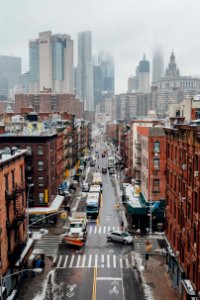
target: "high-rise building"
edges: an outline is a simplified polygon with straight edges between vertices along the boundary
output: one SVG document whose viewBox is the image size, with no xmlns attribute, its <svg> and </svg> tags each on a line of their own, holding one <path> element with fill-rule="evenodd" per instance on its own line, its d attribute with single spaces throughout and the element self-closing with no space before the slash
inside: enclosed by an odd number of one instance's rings
<svg viewBox="0 0 200 300">
<path fill-rule="evenodd" d="M 93 68 L 93 83 L 94 99 L 94 106 L 95 108 L 97 104 L 101 102 L 102 96 L 103 85 L 102 84 L 102 71 L 100 65 L 94 65 Z"/>
<path fill-rule="evenodd" d="M 82 32 L 78 33 L 78 54 L 77 75 L 77 82 L 76 95 L 81 98 L 84 102 L 84 108 L 89 111 L 94 111 L 94 105 L 93 84 L 93 72 L 92 51 L 92 32 L 90 31 L 84 31 L 86 32 Z"/>
<path fill-rule="evenodd" d="M 0 55 L 0 99 L 4 99 L 11 98 L 13 93 L 12 94 L 12 89 L 16 87 L 18 84 L 20 79 L 21 73 L 21 58 L 17 57 L 8 56 Z"/>
<path fill-rule="evenodd" d="M 146 60 L 146 56 L 144 54 L 143 58 L 144 59 L 139 62 L 138 80 L 138 91 L 141 92 L 149 92 L 150 90 L 150 64 L 148 60 Z"/>
<path fill-rule="evenodd" d="M 163 76 L 164 72 L 164 61 L 163 54 L 161 48 L 156 48 L 158 49 L 155 49 L 153 56 L 153 70 L 152 70 L 153 72 L 152 77 L 153 81 L 155 81 L 159 79 L 159 78 Z"/>
<path fill-rule="evenodd" d="M 39 38 L 35 40 L 29 42 L 29 49 L 30 71 L 30 91 L 36 93 L 45 90 L 50 90 L 56 93 L 74 93 L 73 86 L 74 82 L 73 73 L 73 42 L 69 35 L 64 34 L 60 34 L 52 35 L 51 31 L 39 33 Z"/>
<path fill-rule="evenodd" d="M 101 68 L 102 76 L 102 83 L 103 91 L 107 91 L 111 96 L 113 96 L 115 92 L 114 93 L 115 88 L 115 84 L 114 65 L 114 60 L 112 56 L 108 54 L 102 53 L 99 56 L 99 64 Z"/>
</svg>

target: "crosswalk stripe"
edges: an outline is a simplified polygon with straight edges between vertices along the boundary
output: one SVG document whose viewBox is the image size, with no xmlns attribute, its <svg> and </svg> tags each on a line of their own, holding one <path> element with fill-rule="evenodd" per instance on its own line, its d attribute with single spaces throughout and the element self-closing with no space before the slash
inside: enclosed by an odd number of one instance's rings
<svg viewBox="0 0 200 300">
<path fill-rule="evenodd" d="M 110 226 L 108 226 L 108 233 L 110 230 Z"/>
<path fill-rule="evenodd" d="M 72 255 L 71 260 L 69 266 L 70 267 L 72 267 L 74 259 L 74 255 Z"/>
<path fill-rule="evenodd" d="M 55 264 L 57 259 L 57 255 L 56 255 L 53 260 L 53 264 Z"/>
<path fill-rule="evenodd" d="M 135 266 L 134 256 L 132 254 L 131 256 L 132 262 L 132 266 Z"/>
<path fill-rule="evenodd" d="M 94 232 L 96 235 L 97 229 L 97 227 L 95 226 Z"/>
<path fill-rule="evenodd" d="M 98 265 L 97 260 L 98 262 L 98 255 L 96 253 L 95 258 L 95 267 L 99 266 Z"/>
<path fill-rule="evenodd" d="M 62 254 L 59 258 L 59 260 L 57 266 L 59 269 L 62 259 L 63 255 L 62 257 Z"/>
<path fill-rule="evenodd" d="M 99 228 L 99 234 L 101 234 L 101 225 Z"/>
<path fill-rule="evenodd" d="M 90 254 L 89 256 L 88 267 L 92 267 L 91 266 L 92 255 Z"/>
<path fill-rule="evenodd" d="M 113 226 L 113 231 L 115 231 L 115 226 Z"/>
<path fill-rule="evenodd" d="M 92 227 L 91 226 L 89 232 L 91 235 L 92 231 Z"/>
<path fill-rule="evenodd" d="M 127 256 L 125 260 L 126 262 L 126 266 L 128 269 L 129 265 L 129 261 Z"/>
<path fill-rule="evenodd" d="M 120 267 L 122 270 L 123 266 L 123 262 L 121 256 L 120 258 Z"/>
<path fill-rule="evenodd" d="M 68 255 L 66 255 L 64 263 L 63 268 L 66 268 L 68 259 Z"/>
<path fill-rule="evenodd" d="M 113 255 L 113 267 L 116 268 L 116 255 Z"/>
<path fill-rule="evenodd" d="M 82 263 L 82 267 L 86 266 L 85 265 L 86 255 L 84 253 Z"/>
<path fill-rule="evenodd" d="M 101 267 L 104 267 L 104 254 L 102 254 L 101 257 Z"/>
<path fill-rule="evenodd" d="M 106 231 L 106 226 L 104 226 L 103 232 L 105 235 Z"/>
<path fill-rule="evenodd" d="M 81 255 L 78 255 L 76 267 L 79 267 L 80 259 L 81 259 Z"/>
<path fill-rule="evenodd" d="M 111 255 L 107 254 L 107 267 L 110 268 L 110 256 Z"/>
</svg>

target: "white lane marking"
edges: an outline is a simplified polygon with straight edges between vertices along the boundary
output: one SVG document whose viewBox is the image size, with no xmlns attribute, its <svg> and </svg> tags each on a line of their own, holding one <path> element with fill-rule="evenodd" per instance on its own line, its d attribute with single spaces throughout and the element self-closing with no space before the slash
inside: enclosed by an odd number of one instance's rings
<svg viewBox="0 0 200 300">
<path fill-rule="evenodd" d="M 111 255 L 107 254 L 107 267 L 110 268 L 110 256 Z"/>
<path fill-rule="evenodd" d="M 113 255 L 113 267 L 116 268 L 116 255 Z"/>
<path fill-rule="evenodd" d="M 101 234 L 101 225 L 99 228 L 99 234 Z"/>
<path fill-rule="evenodd" d="M 68 259 L 68 255 L 66 255 L 64 263 L 63 268 L 66 268 Z"/>
<path fill-rule="evenodd" d="M 95 226 L 94 233 L 95 235 L 97 231 L 97 226 Z"/>
<path fill-rule="evenodd" d="M 86 255 L 84 253 L 82 263 L 82 267 L 86 266 L 85 265 Z"/>
<path fill-rule="evenodd" d="M 108 226 L 108 233 L 110 230 L 110 226 Z"/>
<path fill-rule="evenodd" d="M 79 267 L 81 256 L 82 255 L 78 255 L 76 267 Z"/>
<path fill-rule="evenodd" d="M 115 231 L 115 226 L 113 226 L 113 231 Z"/>
<path fill-rule="evenodd" d="M 122 270 L 123 266 L 123 262 L 121 256 L 120 258 L 120 267 Z"/>
<path fill-rule="evenodd" d="M 135 266 L 134 256 L 132 255 L 131 254 L 132 266 Z"/>
<path fill-rule="evenodd" d="M 103 232 L 105 235 L 106 231 L 106 226 L 104 226 Z"/>
<path fill-rule="evenodd" d="M 89 256 L 88 267 L 92 267 L 91 266 L 92 255 L 90 254 Z"/>
<path fill-rule="evenodd" d="M 129 261 L 127 256 L 125 262 L 126 260 L 126 267 L 129 268 Z"/>
<path fill-rule="evenodd" d="M 56 255 L 53 260 L 53 264 L 55 264 L 57 259 L 57 255 Z"/>
<path fill-rule="evenodd" d="M 74 259 L 74 255 L 72 255 L 71 260 L 69 266 L 69 268 L 71 268 L 73 264 Z"/>
<path fill-rule="evenodd" d="M 89 232 L 91 235 L 92 231 L 92 227 L 91 226 Z"/>
<path fill-rule="evenodd" d="M 96 277 L 96 280 L 101 280 L 106 281 L 104 280 L 113 281 L 122 281 L 122 278 L 118 277 Z"/>
<path fill-rule="evenodd" d="M 97 267 L 98 263 L 97 264 L 98 258 L 98 254 L 96 254 L 95 257 L 95 267 Z"/>
<path fill-rule="evenodd" d="M 102 254 L 101 257 L 101 267 L 104 267 L 104 254 Z"/>
<path fill-rule="evenodd" d="M 64 256 L 60 255 L 59 260 L 57 266 L 57 268 L 59 268 L 62 260 L 62 257 Z"/>
</svg>

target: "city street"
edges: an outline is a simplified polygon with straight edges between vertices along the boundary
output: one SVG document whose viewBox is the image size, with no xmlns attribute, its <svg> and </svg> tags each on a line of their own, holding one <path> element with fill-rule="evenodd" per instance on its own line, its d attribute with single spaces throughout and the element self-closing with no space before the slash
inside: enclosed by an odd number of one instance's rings
<svg viewBox="0 0 200 300">
<path fill-rule="evenodd" d="M 89 221 L 88 226 L 88 233 L 86 245 L 83 249 L 79 250 L 72 248 L 61 247 L 58 254 L 55 258 L 55 272 L 51 279 L 51 284 L 48 285 L 48 289 L 51 289 L 50 295 L 53 295 L 53 299 L 67 299 L 71 298 L 76 299 L 131 299 L 144 299 L 139 282 L 139 278 L 135 266 L 134 245 L 125 245 L 111 242 L 107 242 L 106 234 L 112 229 L 119 229 L 122 219 L 122 215 L 120 210 L 116 210 L 115 206 L 117 199 L 114 188 L 115 175 L 110 176 L 107 172 L 107 174 L 102 174 L 103 188 L 101 203 L 100 213 L 97 219 Z M 91 168 L 91 172 L 96 170 L 107 164 L 107 158 L 103 158 L 99 155 L 100 159 L 96 163 L 95 168 Z M 83 203 L 79 203 L 78 209 L 83 207 Z"/>
</svg>

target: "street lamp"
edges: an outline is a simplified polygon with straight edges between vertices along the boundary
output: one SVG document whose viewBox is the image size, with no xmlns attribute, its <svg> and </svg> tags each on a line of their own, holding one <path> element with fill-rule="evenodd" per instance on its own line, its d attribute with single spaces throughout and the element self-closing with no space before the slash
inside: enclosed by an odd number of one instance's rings
<svg viewBox="0 0 200 300">
<path fill-rule="evenodd" d="M 1 284 L 0 288 L 1 300 L 3 300 L 3 279 L 11 277 L 27 271 L 31 271 L 35 273 L 42 273 L 43 271 L 43 269 L 41 268 L 34 268 L 32 269 L 24 269 L 20 271 L 4 276 L 0 275 L 0 286 Z"/>
<path fill-rule="evenodd" d="M 28 185 L 27 200 L 26 214 L 27 218 L 27 241 L 29 238 L 29 211 L 28 213 L 29 205 L 29 199 L 30 191 L 31 187 L 34 187 L 34 184 L 32 183 Z"/>
</svg>

